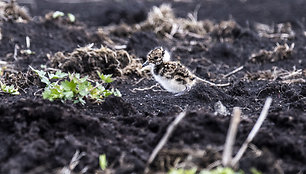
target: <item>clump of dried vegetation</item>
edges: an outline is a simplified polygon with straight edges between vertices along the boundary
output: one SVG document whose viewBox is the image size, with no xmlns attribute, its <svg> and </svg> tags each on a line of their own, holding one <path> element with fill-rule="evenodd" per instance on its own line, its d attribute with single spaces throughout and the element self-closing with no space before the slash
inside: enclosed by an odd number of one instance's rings
<svg viewBox="0 0 306 174">
<path fill-rule="evenodd" d="M 25 23 L 31 20 L 31 18 L 28 12 L 25 8 L 18 5 L 15 0 L 12 0 L 9 2 L 0 1 L 0 22 L 3 21 L 12 21 Z"/>
<path fill-rule="evenodd" d="M 187 18 L 179 18 L 175 17 L 173 10 L 169 4 L 163 4 L 158 7 L 154 6 L 148 14 L 147 20 L 140 24 L 135 26 L 136 29 L 143 30 L 152 30 L 159 35 L 164 36 L 171 38 L 174 36 L 179 35 L 184 36 L 189 35 L 195 37 L 202 37 L 207 34 L 212 34 L 218 37 L 232 37 L 234 33 L 239 33 L 240 27 L 236 22 L 231 20 L 227 21 L 223 21 L 217 24 L 209 20 L 197 20 L 197 14 L 198 8 L 192 13 L 188 14 Z"/>
<path fill-rule="evenodd" d="M 93 44 L 87 46 L 74 49 L 73 52 L 69 53 L 57 52 L 53 56 L 49 56 L 50 61 L 52 67 L 60 69 L 67 72 L 73 72 L 84 73 L 95 76 L 97 71 L 101 72 L 104 74 L 111 74 L 114 76 L 119 76 L 132 74 L 136 75 L 141 76 L 142 74 L 141 70 L 142 66 L 139 60 L 132 56 L 124 50 L 113 50 L 109 48 L 102 46 L 99 48 L 93 48 Z"/>
<path fill-rule="evenodd" d="M 282 83 L 288 83 L 286 84 L 297 83 L 305 83 L 306 81 L 306 70 L 303 71 L 302 69 L 296 69 L 294 66 L 293 69 L 291 71 L 276 67 L 271 67 L 273 68 L 269 70 L 259 71 L 255 73 L 247 73 L 244 77 L 244 79 L 249 80 L 258 80 L 273 81 L 278 80 Z"/>
<path fill-rule="evenodd" d="M 261 50 L 257 53 L 252 54 L 250 57 L 250 61 L 253 62 L 275 62 L 281 60 L 290 58 L 292 54 L 295 45 L 293 42 L 290 46 L 287 44 L 281 45 L 277 43 L 277 44 L 272 51 L 265 50 Z"/>
<path fill-rule="evenodd" d="M 30 71 L 24 72 L 16 71 L 12 65 L 4 61 L 0 61 L 0 81 L 4 84 L 8 85 L 12 85 L 19 89 L 23 89 L 22 90 L 34 84 L 39 84 L 39 82 L 37 78 L 35 77 L 34 73 Z"/>
<path fill-rule="evenodd" d="M 283 40 L 292 39 L 295 37 L 295 32 L 293 31 L 291 23 L 287 22 L 288 23 L 280 23 L 276 25 L 270 26 L 265 24 L 259 23 L 255 24 L 255 28 L 257 31 L 260 37 L 264 37 L 274 39 L 279 39 Z"/>
</svg>

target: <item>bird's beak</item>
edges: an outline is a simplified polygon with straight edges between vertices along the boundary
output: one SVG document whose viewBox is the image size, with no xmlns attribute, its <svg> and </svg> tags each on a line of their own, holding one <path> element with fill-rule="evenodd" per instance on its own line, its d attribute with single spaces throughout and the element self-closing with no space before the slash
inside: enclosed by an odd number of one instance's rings
<svg viewBox="0 0 306 174">
<path fill-rule="evenodd" d="M 142 66 L 144 67 L 150 64 L 149 63 L 147 60 Z"/>
</svg>

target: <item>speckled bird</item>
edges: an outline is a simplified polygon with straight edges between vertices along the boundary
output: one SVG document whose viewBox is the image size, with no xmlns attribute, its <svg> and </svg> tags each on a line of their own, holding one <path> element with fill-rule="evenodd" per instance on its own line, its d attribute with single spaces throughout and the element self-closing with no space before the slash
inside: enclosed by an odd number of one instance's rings
<svg viewBox="0 0 306 174">
<path fill-rule="evenodd" d="M 183 94 L 187 92 L 199 81 L 207 83 L 214 86 L 225 86 L 229 84 L 220 84 L 218 85 L 200 78 L 195 75 L 183 65 L 179 61 L 170 61 L 170 53 L 162 47 L 157 47 L 149 52 L 147 55 L 147 61 L 143 65 L 143 67 L 150 66 L 151 72 L 155 80 L 165 89 L 170 92 L 175 93 L 179 95 Z"/>
</svg>

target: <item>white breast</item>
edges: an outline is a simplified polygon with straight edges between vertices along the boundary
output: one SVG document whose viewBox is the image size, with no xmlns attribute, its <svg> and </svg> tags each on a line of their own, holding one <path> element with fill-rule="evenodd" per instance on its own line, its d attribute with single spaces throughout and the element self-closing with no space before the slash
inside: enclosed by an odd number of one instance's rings
<svg viewBox="0 0 306 174">
<path fill-rule="evenodd" d="M 168 79 L 164 77 L 157 75 L 153 74 L 154 77 L 156 81 L 160 83 L 162 87 L 166 89 L 168 91 L 174 93 L 178 93 L 183 91 L 186 90 L 186 86 L 182 84 L 180 84 L 176 81 L 173 79 Z"/>
</svg>

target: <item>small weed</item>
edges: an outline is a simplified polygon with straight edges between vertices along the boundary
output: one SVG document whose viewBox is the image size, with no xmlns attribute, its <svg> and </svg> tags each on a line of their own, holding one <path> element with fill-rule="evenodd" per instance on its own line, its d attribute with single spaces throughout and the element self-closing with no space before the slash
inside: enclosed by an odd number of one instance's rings
<svg viewBox="0 0 306 174">
<path fill-rule="evenodd" d="M 107 163 L 106 155 L 104 154 L 103 154 L 99 156 L 99 164 L 101 169 L 104 170 L 106 169 L 108 164 Z"/>
<path fill-rule="evenodd" d="M 111 79 L 112 75 L 107 75 L 101 74 L 98 70 L 97 73 L 101 80 L 105 83 L 109 83 L 113 82 L 113 80 L 112 77 Z"/>
<path fill-rule="evenodd" d="M 9 86 L 5 84 L 0 81 L 0 92 L 6 93 L 14 95 L 18 95 L 20 94 L 17 88 L 16 88 L 12 85 Z"/>
<path fill-rule="evenodd" d="M 255 168 L 251 168 L 250 171 L 252 174 L 261 174 L 263 173 L 259 171 Z"/>
<path fill-rule="evenodd" d="M 245 173 L 241 170 L 237 172 L 236 173 L 233 169 L 226 167 L 218 167 L 218 168 L 211 170 L 207 171 L 209 170 L 203 170 L 199 173 L 202 174 L 243 174 Z"/>
<path fill-rule="evenodd" d="M 55 11 L 52 15 L 53 20 L 54 19 L 64 16 L 64 13 L 60 11 Z"/>
<path fill-rule="evenodd" d="M 106 89 L 101 83 L 95 82 L 95 86 L 89 81 L 87 76 L 82 77 L 77 73 L 65 73 L 61 71 L 58 71 L 54 73 L 48 73 L 42 70 L 37 70 L 31 67 L 30 67 L 33 71 L 37 73 L 40 78 L 42 82 L 46 84 L 46 86 L 42 94 L 43 98 L 48 100 L 53 101 L 57 99 L 61 99 L 63 101 L 68 100 L 72 100 L 76 103 L 80 103 L 84 105 L 86 103 L 84 99 L 90 99 L 96 102 L 101 102 L 105 98 L 111 95 L 121 97 L 121 92 L 117 89 Z M 111 75 L 105 75 L 98 73 L 99 76 L 104 83 L 108 83 L 112 82 Z"/>
<path fill-rule="evenodd" d="M 67 16 L 70 22 L 73 23 L 74 23 L 76 19 L 74 15 L 70 13 L 68 13 Z"/>
<path fill-rule="evenodd" d="M 195 168 L 191 168 L 193 169 L 169 169 L 171 170 L 167 173 L 170 174 L 196 174 L 197 169 Z"/>
<path fill-rule="evenodd" d="M 54 19 L 58 19 L 65 16 L 65 13 L 60 11 L 56 11 L 52 13 L 52 18 Z M 71 13 L 67 13 L 67 18 L 66 18 L 69 22 L 74 23 L 76 21 L 76 17 Z"/>
</svg>

